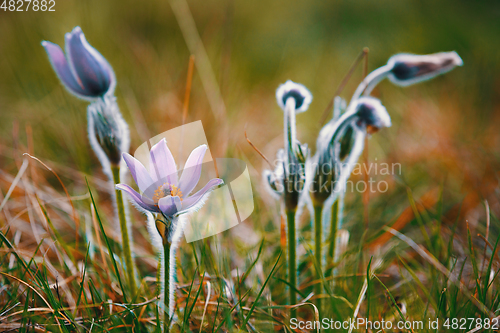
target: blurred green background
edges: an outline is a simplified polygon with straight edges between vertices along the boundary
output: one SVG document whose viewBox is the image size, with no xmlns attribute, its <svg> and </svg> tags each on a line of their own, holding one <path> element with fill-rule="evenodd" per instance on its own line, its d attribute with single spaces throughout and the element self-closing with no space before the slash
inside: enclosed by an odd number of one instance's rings
<svg viewBox="0 0 500 333">
<path fill-rule="evenodd" d="M 468 189 L 473 188 L 486 177 L 496 183 L 499 157 L 499 124 L 500 59 L 497 45 L 500 34 L 500 3 L 496 1 L 402 1 L 392 0 L 370 1 L 293 1 L 189 0 L 189 5 L 203 43 L 206 48 L 226 106 L 225 125 L 214 118 L 197 70 L 194 77 L 188 121 L 202 119 L 212 150 L 218 155 L 244 156 L 255 167 L 254 175 L 258 177 L 264 162 L 246 143 L 243 133 L 246 124 L 249 137 L 271 158 L 281 143 L 282 115 L 274 99 L 275 88 L 289 78 L 310 88 L 315 98 L 308 112 L 297 116 L 299 139 L 314 148 L 320 118 L 338 85 L 363 47 L 369 47 L 369 71 L 382 65 L 395 53 L 408 52 L 421 54 L 456 50 L 464 61 L 464 66 L 428 82 L 402 89 L 384 81 L 374 93 L 382 99 L 393 119 L 393 127 L 374 136 L 370 144 L 370 160 L 402 163 L 404 181 L 390 190 L 398 194 L 407 185 L 413 189 L 426 189 L 449 180 L 450 193 L 460 198 Z M 77 25 L 81 26 L 90 44 L 100 51 L 113 66 L 118 79 L 117 98 L 123 114 L 131 128 L 132 150 L 151 136 L 179 125 L 190 53 L 171 7 L 168 1 L 56 1 L 55 12 L 0 12 L 0 74 L 0 132 L 2 147 L 11 147 L 17 134 L 22 145 L 26 141 L 24 133 L 27 123 L 33 128 L 34 155 L 90 174 L 101 170 L 86 137 L 86 103 L 69 95 L 58 81 L 39 42 L 47 40 L 64 45 L 64 34 Z M 360 65 L 341 95 L 348 99 L 362 77 Z"/>
</svg>

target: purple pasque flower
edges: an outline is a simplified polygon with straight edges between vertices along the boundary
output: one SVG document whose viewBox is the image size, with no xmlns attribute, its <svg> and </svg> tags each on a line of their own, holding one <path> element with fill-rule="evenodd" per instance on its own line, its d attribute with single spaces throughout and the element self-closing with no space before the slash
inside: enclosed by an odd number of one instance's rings
<svg viewBox="0 0 500 333">
<path fill-rule="evenodd" d="M 219 185 L 223 184 L 223 180 L 218 178 L 211 179 L 204 187 L 192 195 L 191 193 L 197 185 L 200 179 L 202 167 L 202 162 L 207 149 L 207 145 L 201 145 L 193 150 L 187 160 L 179 180 L 174 158 L 167 146 L 166 140 L 163 139 L 151 148 L 150 153 L 150 166 L 148 171 L 142 163 L 127 153 L 123 153 L 123 157 L 142 195 L 137 192 L 126 184 L 117 184 L 116 188 L 127 193 L 133 201 L 140 209 L 154 213 L 160 213 L 167 219 L 171 220 L 175 217 L 181 214 L 186 213 L 199 207 L 203 202 L 205 195 Z"/>
<path fill-rule="evenodd" d="M 44 40 L 41 45 L 45 48 L 52 66 L 58 77 L 68 91 L 80 98 L 88 100 L 94 100 L 109 93 L 113 93 L 116 83 L 115 75 L 110 65 L 100 53 L 87 42 L 81 28 L 77 26 L 72 32 L 65 35 L 65 54 L 61 48 L 56 44 Z"/>
</svg>

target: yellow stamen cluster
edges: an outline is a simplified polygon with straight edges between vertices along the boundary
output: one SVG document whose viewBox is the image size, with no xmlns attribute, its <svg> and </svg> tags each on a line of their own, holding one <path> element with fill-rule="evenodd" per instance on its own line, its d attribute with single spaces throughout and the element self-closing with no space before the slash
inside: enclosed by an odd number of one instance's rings
<svg viewBox="0 0 500 333">
<path fill-rule="evenodd" d="M 156 205 L 160 199 L 169 195 L 174 196 L 178 196 L 182 202 L 183 196 L 182 192 L 178 187 L 174 185 L 170 185 L 169 183 L 163 183 L 165 184 L 159 186 L 155 191 L 152 199 Z"/>
<path fill-rule="evenodd" d="M 177 187 L 173 185 L 171 185 L 171 196 L 178 196 L 182 202 L 183 198 L 182 197 L 183 195 L 180 189 Z"/>
</svg>

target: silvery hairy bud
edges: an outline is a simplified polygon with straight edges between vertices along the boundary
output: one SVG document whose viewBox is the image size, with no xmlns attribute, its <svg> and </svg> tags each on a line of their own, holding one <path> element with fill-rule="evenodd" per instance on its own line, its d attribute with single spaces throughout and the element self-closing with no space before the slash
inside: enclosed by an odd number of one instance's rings
<svg viewBox="0 0 500 333">
<path fill-rule="evenodd" d="M 391 120 L 389 115 L 386 109 L 378 99 L 371 97 L 363 97 L 358 100 L 356 107 L 356 118 L 355 124 L 361 129 L 366 129 L 367 133 L 372 133 L 377 131 L 385 127 L 391 127 Z"/>
<path fill-rule="evenodd" d="M 451 52 L 444 52 L 426 55 L 402 54 L 395 55 L 390 58 L 387 65 L 390 69 L 388 76 L 389 80 L 393 83 L 402 86 L 406 86 L 433 78 L 441 74 L 447 73 L 457 66 L 462 66 L 463 62 L 459 55 L 455 51 Z"/>
<path fill-rule="evenodd" d="M 313 180 L 311 186 L 312 198 L 317 204 L 321 204 L 326 201 L 331 194 L 339 191 L 350 174 L 363 149 L 365 135 L 375 132 L 382 128 L 391 126 L 391 121 L 386 109 L 379 100 L 371 97 L 361 97 L 355 101 L 352 112 L 345 113 L 336 120 L 333 119 L 323 127 L 317 141 L 317 154 L 313 157 L 311 170 Z M 342 149 L 347 150 L 342 153 Z"/>
<path fill-rule="evenodd" d="M 386 77 L 393 83 L 400 86 L 407 86 L 427 80 L 431 79 L 437 76 L 448 72 L 458 66 L 462 66 L 463 62 L 459 55 L 453 51 L 451 52 L 443 52 L 427 55 L 403 54 L 396 54 L 389 59 L 387 64 L 379 68 L 370 73 L 357 88 L 352 98 L 351 103 L 362 95 L 367 96 L 372 92 L 376 85 Z"/>
</svg>

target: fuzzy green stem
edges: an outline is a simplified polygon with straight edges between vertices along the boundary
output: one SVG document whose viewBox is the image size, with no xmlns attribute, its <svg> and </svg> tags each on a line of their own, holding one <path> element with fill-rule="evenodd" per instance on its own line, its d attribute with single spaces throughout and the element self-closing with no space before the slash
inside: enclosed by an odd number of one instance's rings
<svg viewBox="0 0 500 333">
<path fill-rule="evenodd" d="M 128 281 L 132 295 L 132 300 L 137 294 L 137 285 L 135 279 L 135 266 L 133 260 L 131 251 L 131 247 L 126 218 L 122 192 L 119 190 L 115 189 L 116 198 L 116 202 L 122 238 L 123 258 L 125 263 Z M 111 168 L 112 171 L 114 184 L 120 184 L 120 167 L 117 165 L 112 165 Z"/>
<path fill-rule="evenodd" d="M 164 300 L 165 312 L 164 329 L 163 333 L 168 333 L 170 326 L 170 319 L 171 321 L 170 314 L 172 309 L 170 309 L 170 255 L 171 245 L 168 241 L 164 241 L 164 268 L 163 266 L 164 272 Z"/>
<path fill-rule="evenodd" d="M 321 295 L 323 289 L 320 272 L 323 272 L 322 262 L 322 215 L 323 205 L 315 205 L 314 208 L 314 240 L 315 250 L 314 254 L 317 265 L 317 270 L 315 270 L 316 281 L 318 279 L 318 283 L 314 285 L 314 291 L 317 296 Z M 317 300 L 317 306 L 320 312 L 321 310 L 321 300 L 319 297 Z"/>
<path fill-rule="evenodd" d="M 297 302 L 297 297 L 296 293 L 297 285 L 296 276 L 297 278 L 296 265 L 296 237 L 295 216 L 296 210 L 291 210 L 286 212 L 287 218 L 288 246 L 288 260 L 289 282 L 290 284 L 289 293 L 290 291 L 289 298 L 290 305 L 295 305 Z M 294 318 L 296 317 L 296 309 L 291 309 L 291 317 Z"/>
<path fill-rule="evenodd" d="M 339 206 L 340 208 L 339 201 L 343 199 L 339 197 L 332 206 L 330 224 L 329 246 L 327 256 L 327 266 L 328 268 L 326 273 L 326 277 L 332 276 L 337 241 L 337 234 L 339 226 Z"/>
</svg>

